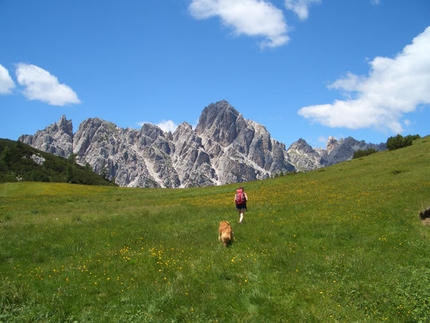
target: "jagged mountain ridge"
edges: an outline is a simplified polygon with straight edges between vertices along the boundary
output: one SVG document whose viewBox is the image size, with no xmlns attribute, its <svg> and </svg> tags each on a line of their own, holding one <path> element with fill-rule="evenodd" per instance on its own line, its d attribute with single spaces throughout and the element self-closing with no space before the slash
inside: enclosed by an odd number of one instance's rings
<svg viewBox="0 0 430 323">
<path fill-rule="evenodd" d="M 263 125 L 246 119 L 225 100 L 209 105 L 203 110 L 196 128 L 185 122 L 179 125 L 173 133 L 164 131 L 152 124 L 144 124 L 140 130 L 119 128 L 114 123 L 95 118 L 90 118 L 83 121 L 74 135 L 72 129 L 72 122 L 64 116 L 55 124 L 49 126 L 33 135 L 21 135 L 19 140 L 38 149 L 65 157 L 75 154 L 77 162 L 82 165 L 90 165 L 96 173 L 101 174 L 123 187 L 169 187 L 169 188 L 216 185 L 262 179 L 281 173 L 313 170 L 352 158 L 354 150 L 372 148 L 379 150 L 386 149 L 384 144 L 375 145 L 349 138 L 338 140 L 330 138 L 325 149 L 314 149 L 301 138 L 287 149 L 284 144 L 271 138 L 270 134 Z"/>
</svg>

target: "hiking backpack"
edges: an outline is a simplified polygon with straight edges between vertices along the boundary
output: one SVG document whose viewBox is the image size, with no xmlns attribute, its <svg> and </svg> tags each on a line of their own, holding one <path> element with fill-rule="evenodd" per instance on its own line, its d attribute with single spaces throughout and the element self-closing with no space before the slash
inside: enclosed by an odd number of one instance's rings
<svg viewBox="0 0 430 323">
<path fill-rule="evenodd" d="M 246 198 L 244 192 L 242 188 L 240 188 L 236 190 L 235 203 L 239 205 L 244 204 L 246 202 Z"/>
</svg>

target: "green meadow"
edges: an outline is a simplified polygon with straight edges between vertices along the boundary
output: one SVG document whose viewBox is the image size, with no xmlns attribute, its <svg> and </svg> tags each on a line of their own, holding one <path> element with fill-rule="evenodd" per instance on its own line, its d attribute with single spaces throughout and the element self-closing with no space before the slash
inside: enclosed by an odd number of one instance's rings
<svg viewBox="0 0 430 323">
<path fill-rule="evenodd" d="M 268 180 L 243 183 L 250 199 L 244 225 L 239 225 L 233 202 L 236 185 L 181 189 L 137 189 L 53 183 L 20 182 L 0 184 L 0 322 L 430 322 L 430 227 L 421 223 L 418 212 L 430 206 L 430 137 L 415 140 L 412 146 L 392 151 L 382 152 L 311 172 L 283 176 Z M 218 240 L 218 225 L 221 220 L 229 220 L 235 233 L 234 243 L 227 249 Z"/>
</svg>

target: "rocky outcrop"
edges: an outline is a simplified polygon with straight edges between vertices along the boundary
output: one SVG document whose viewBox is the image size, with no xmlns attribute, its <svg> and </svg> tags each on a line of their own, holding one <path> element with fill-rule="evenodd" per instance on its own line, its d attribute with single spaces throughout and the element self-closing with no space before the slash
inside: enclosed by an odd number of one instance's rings
<svg viewBox="0 0 430 323">
<path fill-rule="evenodd" d="M 101 174 L 121 186 L 136 187 L 180 187 L 179 177 L 172 163 L 171 154 L 174 149 L 173 143 L 159 127 L 147 123 L 139 130 L 118 128 L 115 124 L 96 118 L 85 120 L 80 126 L 74 137 L 74 152 L 77 156 L 77 162 L 81 164 L 90 164 L 96 173 Z"/>
<path fill-rule="evenodd" d="M 284 144 L 274 140 L 264 126 L 245 118 L 225 100 L 209 105 L 203 110 L 195 130 L 186 122 L 179 125 L 174 133 L 162 131 L 159 127 L 151 124 L 144 124 L 140 130 L 119 128 L 113 123 L 97 118 L 85 119 L 73 135 L 72 122 L 63 116 L 58 123 L 51 125 L 33 135 L 22 135 L 19 140 L 41 150 L 65 157 L 74 154 L 78 163 L 82 165 L 90 165 L 94 171 L 124 187 L 184 187 L 217 185 L 263 179 L 279 174 L 290 172 L 313 170 L 352 158 L 354 151 L 361 149 L 374 148 L 380 151 L 386 147 L 369 144 L 350 138 L 337 140 L 330 137 L 326 149 L 314 149 L 301 138 L 287 149 Z"/>
<path fill-rule="evenodd" d="M 185 187 L 196 186 L 205 186 L 219 184 L 217 172 L 212 166 L 211 157 L 202 144 L 202 140 L 201 137 L 197 136 L 190 124 L 184 122 L 176 129 L 172 136 L 172 141 L 174 144 L 174 150 L 172 156 L 172 162 L 174 167 L 178 172 L 181 185 Z"/>
<path fill-rule="evenodd" d="M 205 108 L 202 113 L 195 131 L 196 135 L 202 139 L 202 146 L 209 155 L 211 163 L 217 173 L 218 184 L 238 182 L 268 178 L 274 173 L 289 172 L 295 171 L 295 167 L 287 161 L 285 154 L 285 145 L 272 139 L 265 127 L 255 122 L 247 120 L 226 101 L 222 101 L 215 104 L 212 104 Z"/>
<path fill-rule="evenodd" d="M 53 124 L 42 130 L 37 131 L 35 135 L 24 135 L 20 136 L 18 140 L 24 143 L 34 147 L 38 149 L 52 154 L 68 158 L 72 154 L 73 150 L 73 129 L 71 120 L 66 120 L 66 116 L 62 116 L 58 122 Z"/>
<path fill-rule="evenodd" d="M 366 143 L 363 141 L 358 141 L 351 137 L 346 137 L 348 138 L 338 140 L 332 137 L 329 137 L 326 147 L 326 150 L 321 153 L 322 163 L 323 166 L 329 166 L 352 158 L 355 151 L 361 150 L 374 149 L 378 151 L 386 149 L 386 145 L 382 144 L 376 145 L 377 144 Z"/>
<path fill-rule="evenodd" d="M 319 168 L 324 167 L 320 150 L 316 150 L 309 145 L 304 139 L 300 138 L 298 141 L 291 144 L 287 151 L 288 160 L 293 166 L 294 164 L 297 171 L 306 171 L 313 170 Z"/>
</svg>

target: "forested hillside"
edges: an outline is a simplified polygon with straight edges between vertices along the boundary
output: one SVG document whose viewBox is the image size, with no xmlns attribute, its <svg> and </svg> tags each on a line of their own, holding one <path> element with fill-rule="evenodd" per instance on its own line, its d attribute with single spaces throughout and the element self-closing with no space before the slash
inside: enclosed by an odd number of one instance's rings
<svg viewBox="0 0 430 323">
<path fill-rule="evenodd" d="M 0 182 L 34 181 L 39 182 L 59 182 L 74 183 L 92 185 L 116 185 L 101 176 L 93 172 L 89 166 L 83 167 L 75 163 L 73 155 L 67 159 L 43 152 L 23 143 L 6 139 L 0 139 Z"/>
</svg>

